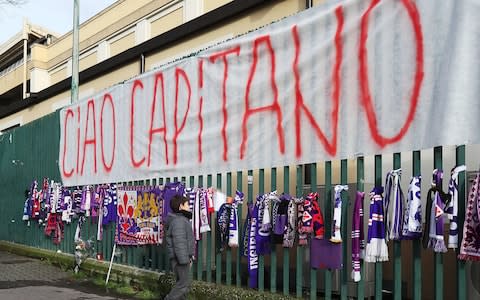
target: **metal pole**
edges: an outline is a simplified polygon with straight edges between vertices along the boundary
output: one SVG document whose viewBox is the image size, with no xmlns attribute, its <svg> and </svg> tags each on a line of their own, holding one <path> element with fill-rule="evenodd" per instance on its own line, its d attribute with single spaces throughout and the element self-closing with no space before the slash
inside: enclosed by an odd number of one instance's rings
<svg viewBox="0 0 480 300">
<path fill-rule="evenodd" d="M 74 4 L 73 17 L 73 34 L 72 57 L 72 72 L 71 93 L 71 103 L 74 103 L 78 101 L 79 76 L 79 17 L 79 0 L 73 0 Z"/>
<path fill-rule="evenodd" d="M 27 21 L 28 20 L 24 19 L 23 26 L 23 88 L 22 99 L 26 99 L 27 97 L 27 66 L 28 60 L 27 62 L 28 55 L 27 51 L 28 45 L 28 31 L 27 33 L 28 28 Z"/>
</svg>

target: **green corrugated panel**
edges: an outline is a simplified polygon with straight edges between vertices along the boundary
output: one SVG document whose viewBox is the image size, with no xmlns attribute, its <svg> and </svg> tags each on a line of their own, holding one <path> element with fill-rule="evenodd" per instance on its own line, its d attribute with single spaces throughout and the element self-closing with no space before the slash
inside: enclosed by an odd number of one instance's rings
<svg viewBox="0 0 480 300">
<path fill-rule="evenodd" d="M 462 241 L 463 233 L 463 227 L 465 216 L 465 186 L 466 182 L 465 177 L 465 172 L 459 173 L 458 184 L 458 225 L 458 236 L 459 246 Z M 467 298 L 466 292 L 467 288 L 466 284 L 466 280 L 465 261 L 457 260 L 457 299 L 462 300 Z M 460 146 L 456 147 L 456 166 L 464 165 L 466 160 L 465 153 L 465 145 Z M 459 255 L 459 248 L 457 249 L 456 254 Z"/>
<path fill-rule="evenodd" d="M 264 259 L 265 259 L 264 255 L 259 255 L 259 260 L 258 283 L 259 291 L 262 292 L 264 291 L 264 269 L 265 271 Z M 264 189 L 264 169 L 260 169 L 259 172 L 259 193 L 260 195 L 264 194 L 265 190 Z"/>
<path fill-rule="evenodd" d="M 212 232 L 207 232 L 207 243 L 206 272 L 207 282 L 212 282 L 212 269 L 211 264 L 212 260 L 212 256 L 214 256 L 215 251 L 216 250 L 212 248 Z M 212 185 L 212 175 L 207 175 L 207 187 L 211 187 Z M 211 226 L 214 227 L 215 221 L 215 217 L 212 213 L 211 220 Z"/>
<path fill-rule="evenodd" d="M 272 246 L 271 258 L 270 267 L 270 275 L 271 273 L 270 279 L 271 293 L 275 293 L 277 289 L 277 279 L 276 281 L 277 273 L 277 263 L 276 246 L 274 243 Z M 277 169 L 272 167 L 271 172 L 271 191 L 276 191 L 277 189 Z"/>
<path fill-rule="evenodd" d="M 212 248 L 212 253 L 216 253 L 216 272 L 215 270 L 216 276 L 216 282 L 217 284 L 221 284 L 222 274 L 222 254 L 219 250 L 213 249 Z M 221 174 L 217 174 L 217 189 L 220 190 L 222 189 L 222 176 Z M 216 248 L 219 249 L 218 245 L 216 245 Z M 218 216 L 216 213 L 216 218 L 218 218 Z M 216 243 L 220 241 L 216 240 Z"/>
<path fill-rule="evenodd" d="M 297 247 L 296 264 L 296 268 L 295 272 L 296 276 L 296 297 L 302 297 L 303 281 L 303 263 L 304 251 L 304 247 L 298 246 Z M 296 165 L 296 197 L 302 197 L 303 193 L 303 184 L 302 175 L 303 169 L 301 165 Z"/>
<path fill-rule="evenodd" d="M 230 247 L 228 247 L 226 251 L 226 283 L 227 285 L 231 285 L 232 281 L 232 251 Z M 227 172 L 227 188 L 226 193 L 227 191 L 227 196 L 232 196 L 233 198 L 232 191 L 232 176 L 231 172 Z M 239 224 L 241 223 L 240 221 Z"/>
<path fill-rule="evenodd" d="M 342 246 L 343 266 L 341 272 L 341 299 L 347 299 L 347 295 L 348 291 L 347 287 L 348 279 L 348 274 L 349 266 L 347 266 L 347 245 L 348 237 L 347 239 L 348 225 L 348 211 L 350 202 L 348 197 L 348 193 L 343 190 L 341 195 L 342 201 L 342 208 L 341 212 L 342 216 L 341 221 L 341 232 L 343 241 Z M 341 161 L 341 184 L 344 185 L 348 184 L 348 176 L 347 172 L 348 168 L 346 158 Z"/>
<path fill-rule="evenodd" d="M 317 269 L 310 268 L 310 299 L 315 300 L 313 299 L 317 299 Z M 317 164 L 313 162 L 310 166 L 311 186 L 311 191 L 313 192 L 317 192 Z M 312 253 L 310 253 L 310 257 L 312 257 Z"/>
<path fill-rule="evenodd" d="M 242 255 L 240 250 L 242 249 L 242 244 L 241 246 L 242 241 L 240 240 L 239 244 L 239 248 L 237 249 L 236 264 L 235 276 L 236 280 L 236 286 L 239 287 L 241 286 L 241 259 Z M 241 203 L 238 207 L 238 214 L 239 226 L 238 230 L 240 239 L 243 235 L 243 231 L 242 233 L 243 228 L 242 219 L 242 205 Z M 242 180 L 242 171 L 238 171 L 237 174 L 237 190 L 242 191 L 243 193 Z"/>
<path fill-rule="evenodd" d="M 362 157 L 358 157 L 357 160 L 357 190 L 361 192 L 365 191 L 364 190 L 364 158 Z M 364 293 L 365 287 L 364 274 L 365 274 L 364 269 L 364 263 L 362 259 L 361 262 L 361 279 L 357 284 L 357 298 L 360 299 L 364 299 Z M 365 202 L 364 204 L 364 221 L 365 219 Z"/>
<path fill-rule="evenodd" d="M 378 299 L 382 299 L 383 273 L 383 266 L 381 262 L 379 263 L 375 263 L 375 298 Z M 375 186 L 382 186 L 382 156 L 380 155 L 375 155 L 375 159 L 374 163 L 375 167 Z"/>
<path fill-rule="evenodd" d="M 401 256 L 401 241 L 393 241 L 394 248 L 393 249 L 393 253 L 394 259 L 393 257 L 394 271 L 394 289 L 393 287 L 394 295 L 394 300 L 398 300 L 402 299 L 402 279 Z M 397 169 L 401 168 L 401 153 L 394 153 L 393 158 L 393 169 Z"/>
<path fill-rule="evenodd" d="M 206 234 L 201 234 L 201 240 L 198 241 L 198 257 L 196 258 L 197 262 L 197 275 L 196 279 L 201 281 L 202 279 L 203 281 L 203 239 L 205 235 Z M 198 185 L 199 187 L 203 187 L 203 176 L 201 175 L 199 176 L 198 177 Z"/>
<path fill-rule="evenodd" d="M 332 208 L 331 204 L 332 198 L 332 166 L 331 161 L 325 161 L 325 179 L 324 212 L 325 212 L 324 216 L 325 228 L 331 228 L 331 214 Z M 325 279 L 324 277 L 325 285 L 325 299 L 331 299 L 332 295 L 332 274 L 331 270 L 325 270 Z M 326 240 L 331 238 L 331 231 L 326 229 L 325 236 Z"/>
<path fill-rule="evenodd" d="M 421 240 L 418 239 L 413 241 L 412 245 L 413 257 L 413 269 L 412 267 L 413 272 L 412 276 L 413 280 L 413 300 L 420 300 L 422 297 L 422 271 L 421 256 L 422 250 Z M 421 176 L 421 151 L 412 151 L 412 160 L 413 176 Z"/>
<path fill-rule="evenodd" d="M 290 286 L 289 278 L 290 272 L 289 253 L 288 248 L 283 248 L 283 271 L 282 269 L 283 277 L 283 294 L 285 295 L 289 295 L 289 284 Z M 285 195 L 290 193 L 289 188 L 290 181 L 289 172 L 289 167 L 285 165 L 284 170 L 284 191 Z"/>
<path fill-rule="evenodd" d="M 434 253 L 434 278 L 435 300 L 443 300 L 443 254 L 439 253 Z M 434 168 L 438 169 L 442 169 L 443 162 L 442 153 L 442 147 L 434 147 Z"/>
</svg>

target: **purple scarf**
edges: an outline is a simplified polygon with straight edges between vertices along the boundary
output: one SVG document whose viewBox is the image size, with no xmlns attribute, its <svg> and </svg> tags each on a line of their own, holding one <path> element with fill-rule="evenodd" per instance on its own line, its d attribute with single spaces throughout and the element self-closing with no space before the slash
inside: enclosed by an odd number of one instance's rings
<svg viewBox="0 0 480 300">
<path fill-rule="evenodd" d="M 361 262 L 360 260 L 364 258 L 365 254 L 364 227 L 364 215 L 363 210 L 364 192 L 357 191 L 353 211 L 352 234 L 351 232 L 352 242 L 352 279 L 356 282 L 361 281 Z"/>
<path fill-rule="evenodd" d="M 383 187 L 375 187 L 370 194 L 370 208 L 368 228 L 368 233 L 365 260 L 367 262 L 379 262 L 388 261 L 388 250 L 385 239 L 384 213 L 383 208 L 384 208 L 383 199 L 382 195 L 384 190 Z"/>
<path fill-rule="evenodd" d="M 458 187 L 458 176 L 460 172 L 466 171 L 466 165 L 462 165 L 454 168 L 451 172 L 451 178 L 449 182 L 449 193 L 451 200 L 448 206 L 445 211 L 448 215 L 450 222 L 450 227 L 448 244 L 448 248 L 454 248 L 454 249 L 458 248 Z"/>
<path fill-rule="evenodd" d="M 267 207 L 269 204 L 268 193 L 262 196 L 258 196 L 255 205 L 255 207 L 257 210 L 258 225 L 256 228 L 256 236 L 255 234 L 257 254 L 260 255 L 265 255 L 270 254 L 271 250 L 270 236 L 271 232 L 271 225 L 269 222 L 265 222 L 265 218 L 270 218 Z"/>
<path fill-rule="evenodd" d="M 469 193 L 465 215 L 464 230 L 463 238 L 460 249 L 459 259 L 480 262 L 480 172 L 478 172 Z"/>
<path fill-rule="evenodd" d="M 114 184 L 109 184 L 111 185 L 107 186 L 105 192 L 104 190 L 103 207 L 103 212 L 102 225 L 107 225 L 112 222 L 116 222 L 117 218 L 117 186 Z"/>
<path fill-rule="evenodd" d="M 180 182 L 176 182 L 172 183 L 168 183 L 164 186 L 163 193 L 163 214 L 162 219 L 166 221 L 168 213 L 171 212 L 170 202 L 172 198 L 176 195 L 180 195 L 183 196 L 184 194 L 185 186 Z"/>
<path fill-rule="evenodd" d="M 444 211 L 450 200 L 450 196 L 442 191 L 442 184 L 443 174 L 442 170 L 435 169 L 433 172 L 432 188 L 428 191 L 426 212 L 427 216 L 426 225 L 428 229 L 424 235 L 424 247 L 433 249 L 436 253 L 443 253 L 447 251 L 444 240 L 444 222 L 443 218 L 445 213 Z"/>
<path fill-rule="evenodd" d="M 287 231 L 288 226 L 287 221 L 288 223 L 288 208 L 290 201 L 290 196 L 283 194 L 275 201 L 273 201 L 272 215 L 273 223 L 273 234 L 272 239 L 273 243 L 278 244 L 283 244 L 285 235 Z"/>
<path fill-rule="evenodd" d="M 257 288 L 258 284 L 258 258 L 256 238 L 256 234 L 258 226 L 258 214 L 259 212 L 258 205 L 249 203 L 248 207 L 250 218 L 250 222 L 248 226 L 246 234 L 248 235 L 248 250 L 247 248 L 248 257 L 249 284 L 249 288 Z"/>
</svg>

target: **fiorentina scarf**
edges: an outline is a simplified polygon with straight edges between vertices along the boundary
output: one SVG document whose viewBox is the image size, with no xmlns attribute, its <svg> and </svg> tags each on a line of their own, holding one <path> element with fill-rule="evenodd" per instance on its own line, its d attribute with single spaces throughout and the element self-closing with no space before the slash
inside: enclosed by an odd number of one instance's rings
<svg viewBox="0 0 480 300">
<path fill-rule="evenodd" d="M 274 205 L 272 209 L 273 221 L 273 235 L 272 239 L 273 243 L 278 244 L 283 244 L 288 225 L 288 209 L 290 198 L 283 194 L 274 201 Z"/>
<path fill-rule="evenodd" d="M 400 183 L 401 179 L 401 169 L 396 169 L 398 170 L 393 170 L 387 173 L 385 187 L 386 187 L 384 203 L 385 222 L 386 234 L 386 241 L 393 240 L 401 240 L 402 236 L 403 215 L 404 205 L 404 196 L 401 187 Z M 392 195 L 394 203 L 391 201 Z M 390 203 L 392 205 L 390 208 Z"/>
<path fill-rule="evenodd" d="M 365 250 L 364 231 L 363 210 L 364 192 L 357 191 L 353 211 L 352 234 L 351 232 L 352 242 L 352 279 L 356 282 L 361 281 L 361 262 L 360 260 L 364 258 L 365 254 Z"/>
<path fill-rule="evenodd" d="M 311 208 L 312 220 L 312 229 L 313 235 L 315 239 L 323 239 L 324 237 L 325 232 L 323 215 L 321 210 L 318 204 L 318 193 L 310 193 L 308 197 L 310 198 L 311 204 L 312 210 Z"/>
<path fill-rule="evenodd" d="M 422 216 L 421 193 L 421 176 L 413 176 L 410 181 L 407 197 L 407 201 L 403 224 L 402 237 L 404 239 L 417 239 L 421 238 L 422 234 Z"/>
<path fill-rule="evenodd" d="M 333 224 L 333 232 L 330 241 L 334 243 L 341 243 L 342 241 L 341 232 L 342 200 L 341 195 L 342 191 L 348 191 L 348 186 L 346 185 L 336 185 L 334 189 L 335 191 L 335 196 Z"/>
<path fill-rule="evenodd" d="M 200 218 L 200 233 L 203 233 L 211 231 L 210 225 L 209 222 L 208 199 L 208 191 L 203 189 L 200 192 L 199 202 L 200 208 L 199 206 L 200 212 L 199 210 Z"/>
<path fill-rule="evenodd" d="M 388 261 L 388 250 L 385 239 L 384 213 L 383 208 L 384 208 L 383 199 L 382 195 L 384 190 L 383 187 L 375 187 L 370 194 L 370 208 L 368 228 L 368 233 L 365 260 L 367 262 L 379 262 Z"/>
<path fill-rule="evenodd" d="M 229 240 L 229 227 L 231 211 L 231 204 L 225 203 L 221 205 L 217 214 L 217 228 L 216 232 L 217 242 L 217 248 L 221 253 L 227 248 Z"/>
<path fill-rule="evenodd" d="M 258 224 L 258 220 L 259 208 L 257 204 L 254 205 L 250 203 L 247 205 L 249 206 L 250 222 L 247 229 L 248 231 L 248 260 L 249 282 L 249 288 L 257 288 L 258 284 L 258 259 L 256 239 L 256 235 Z"/>
<path fill-rule="evenodd" d="M 294 199 L 290 195 L 286 194 L 282 194 L 281 198 L 283 202 L 288 202 L 287 213 L 287 223 L 283 238 L 283 247 L 288 248 L 293 247 L 295 239 L 295 233 L 297 221 L 297 205 Z"/>
<path fill-rule="evenodd" d="M 244 194 L 240 191 L 236 191 L 236 193 L 232 206 L 232 210 L 230 215 L 229 230 L 229 237 L 228 246 L 231 247 L 235 247 L 235 248 L 239 246 L 239 234 L 238 230 L 239 226 L 238 213 L 238 206 L 243 203 Z"/>
<path fill-rule="evenodd" d="M 466 165 L 462 165 L 454 168 L 451 172 L 451 178 L 449 182 L 449 193 L 451 200 L 445 211 L 447 214 L 450 221 L 450 227 L 448 244 L 448 248 L 458 248 L 458 187 L 458 176 L 460 172 L 466 171 Z"/>
<path fill-rule="evenodd" d="M 427 200 L 427 208 L 426 210 L 427 218 L 426 222 L 428 230 L 424 236 L 423 245 L 434 250 L 434 252 L 441 253 L 447 251 L 444 241 L 444 222 L 443 220 L 445 207 L 447 206 L 451 196 L 442 191 L 442 184 L 443 174 L 442 170 L 436 169 L 433 172 L 432 188 L 428 191 Z"/>
<path fill-rule="evenodd" d="M 302 227 L 298 229 L 301 230 L 301 233 L 311 233 L 313 230 L 313 225 L 312 220 L 313 222 L 312 205 L 312 200 L 314 197 L 313 193 L 310 193 L 305 199 L 303 203 L 303 204 Z"/>
<path fill-rule="evenodd" d="M 296 197 L 295 202 L 297 206 L 297 216 L 298 232 L 298 236 L 299 242 L 298 240 L 299 245 L 303 246 L 308 244 L 307 234 L 306 233 L 306 228 L 304 231 L 304 224 L 303 220 L 304 214 L 304 206 L 305 200 L 302 198 L 297 198 Z"/>
<path fill-rule="evenodd" d="M 478 172 L 473 183 L 470 190 L 465 214 L 465 218 L 463 234 L 463 238 L 460 249 L 459 260 L 480 261 L 480 172 Z"/>
<path fill-rule="evenodd" d="M 261 196 L 259 195 L 255 204 L 255 206 L 257 209 L 257 220 L 258 222 L 256 228 L 256 250 L 258 255 L 265 255 L 270 254 L 271 250 L 270 235 L 271 228 L 270 219 L 270 205 L 269 196 L 270 195 L 266 194 Z"/>
</svg>

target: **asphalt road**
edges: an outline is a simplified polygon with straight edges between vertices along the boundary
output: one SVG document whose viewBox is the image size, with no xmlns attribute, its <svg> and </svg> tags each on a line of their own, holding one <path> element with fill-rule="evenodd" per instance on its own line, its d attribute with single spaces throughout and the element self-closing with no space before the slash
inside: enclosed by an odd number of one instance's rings
<svg viewBox="0 0 480 300">
<path fill-rule="evenodd" d="M 0 251 L 0 300 L 14 300 L 33 299 L 37 300 L 66 299 L 70 300 L 109 299 L 124 299 L 108 293 L 103 289 L 88 283 L 81 282 L 71 278 L 71 274 L 63 271 L 59 268 L 38 260 L 15 255 L 11 253 Z"/>
</svg>

